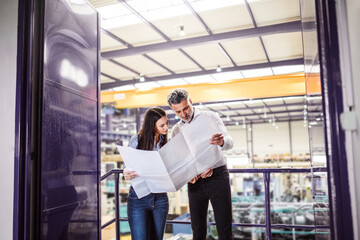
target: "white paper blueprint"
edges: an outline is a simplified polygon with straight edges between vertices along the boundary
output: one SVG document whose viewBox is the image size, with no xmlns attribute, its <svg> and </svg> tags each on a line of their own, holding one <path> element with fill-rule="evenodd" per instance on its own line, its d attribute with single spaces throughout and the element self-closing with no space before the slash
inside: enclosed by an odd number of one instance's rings
<svg viewBox="0 0 360 240">
<path fill-rule="evenodd" d="M 177 191 L 174 186 L 165 166 L 158 152 L 156 151 L 151 151 L 139 150 L 128 147 L 118 146 L 117 147 L 126 165 L 127 169 L 136 171 L 139 176 L 131 180 L 132 185 L 139 198 L 147 195 L 151 192 L 156 193 Z"/>
<path fill-rule="evenodd" d="M 134 149 L 129 147 L 117 146 L 118 149 L 126 165 L 127 169 L 135 170 L 139 176 L 131 180 L 132 185 L 139 198 L 146 196 L 150 193 L 171 192 L 177 191 L 194 177 L 199 174 L 214 166 L 219 159 L 219 154 L 222 154 L 219 146 L 210 144 L 210 139 L 213 134 L 220 132 L 216 125 L 208 121 L 201 121 L 201 114 L 195 121 L 183 128 L 181 132 L 172 139 L 158 151 L 147 151 Z"/>
</svg>

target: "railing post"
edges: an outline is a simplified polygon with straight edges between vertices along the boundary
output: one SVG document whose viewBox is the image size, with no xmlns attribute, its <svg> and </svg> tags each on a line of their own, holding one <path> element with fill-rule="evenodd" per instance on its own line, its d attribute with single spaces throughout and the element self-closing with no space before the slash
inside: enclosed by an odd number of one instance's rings
<svg viewBox="0 0 360 240">
<path fill-rule="evenodd" d="M 120 240 L 120 212 L 119 195 L 119 174 L 117 171 L 115 174 L 115 218 L 116 236 L 116 240 Z"/>
<path fill-rule="evenodd" d="M 265 194 L 265 205 L 266 223 L 266 240 L 271 240 L 271 218 L 270 194 L 270 173 L 268 172 L 264 172 L 264 176 Z"/>
</svg>

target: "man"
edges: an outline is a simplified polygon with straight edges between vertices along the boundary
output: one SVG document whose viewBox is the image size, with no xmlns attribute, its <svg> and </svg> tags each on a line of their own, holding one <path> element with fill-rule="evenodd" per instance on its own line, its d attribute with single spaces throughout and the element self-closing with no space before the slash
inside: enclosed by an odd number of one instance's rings
<svg viewBox="0 0 360 240">
<path fill-rule="evenodd" d="M 232 215 L 231 194 L 229 177 L 229 173 L 226 164 L 226 158 L 224 154 L 220 152 L 218 163 L 212 168 L 193 178 L 188 184 L 188 194 L 190 210 L 191 222 L 194 240 L 205 240 L 207 232 L 207 215 L 209 199 L 213 207 L 217 231 L 220 240 L 229 240 L 233 239 L 232 232 Z M 172 129 L 172 137 L 173 137 L 192 123 L 196 121 L 208 121 L 216 123 L 221 132 L 214 134 L 210 140 L 210 144 L 219 145 L 224 150 L 232 149 L 233 141 L 229 135 L 221 119 L 216 112 L 204 111 L 200 111 L 192 106 L 192 102 L 189 97 L 188 92 L 184 89 L 174 89 L 168 96 L 168 104 L 175 112 L 177 116 L 181 119 Z M 207 118 L 197 118 L 201 115 Z M 202 134 L 200 131 L 198 134 Z"/>
</svg>

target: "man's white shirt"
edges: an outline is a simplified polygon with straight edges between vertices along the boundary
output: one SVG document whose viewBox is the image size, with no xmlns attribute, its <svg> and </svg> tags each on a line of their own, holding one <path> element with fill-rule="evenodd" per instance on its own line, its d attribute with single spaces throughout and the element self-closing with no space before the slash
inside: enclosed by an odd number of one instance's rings
<svg viewBox="0 0 360 240">
<path fill-rule="evenodd" d="M 224 151 L 231 149 L 233 146 L 233 141 L 232 137 L 228 134 L 227 130 L 223 122 L 217 113 L 210 111 L 201 111 L 198 109 L 194 108 L 194 115 L 192 121 L 189 123 L 183 120 L 181 120 L 173 126 L 171 136 L 171 138 L 175 137 L 182 129 L 195 122 L 198 120 L 201 121 L 209 121 L 215 123 L 217 127 L 221 132 L 219 132 L 223 135 L 224 139 L 224 145 L 220 148 Z M 214 167 L 215 168 L 225 165 L 226 165 L 227 161 L 225 156 L 222 152 L 221 156 L 217 156 L 221 159 Z M 199 132 L 198 135 L 205 134 L 207 133 L 203 133 Z M 203 117 L 199 118 L 200 114 Z"/>
</svg>

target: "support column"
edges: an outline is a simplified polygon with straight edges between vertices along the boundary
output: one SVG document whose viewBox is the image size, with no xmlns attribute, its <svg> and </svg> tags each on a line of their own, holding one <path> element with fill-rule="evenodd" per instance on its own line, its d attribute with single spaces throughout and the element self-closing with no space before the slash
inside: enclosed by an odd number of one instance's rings
<svg viewBox="0 0 360 240">
<path fill-rule="evenodd" d="M 106 123 L 105 122 L 106 126 L 106 131 L 112 132 L 113 131 L 112 126 L 112 115 L 110 114 L 106 114 L 106 121 L 105 119 Z"/>
<path fill-rule="evenodd" d="M 141 127 L 141 115 L 140 117 L 141 113 L 140 108 L 136 108 L 136 130 L 138 133 Z"/>
</svg>

